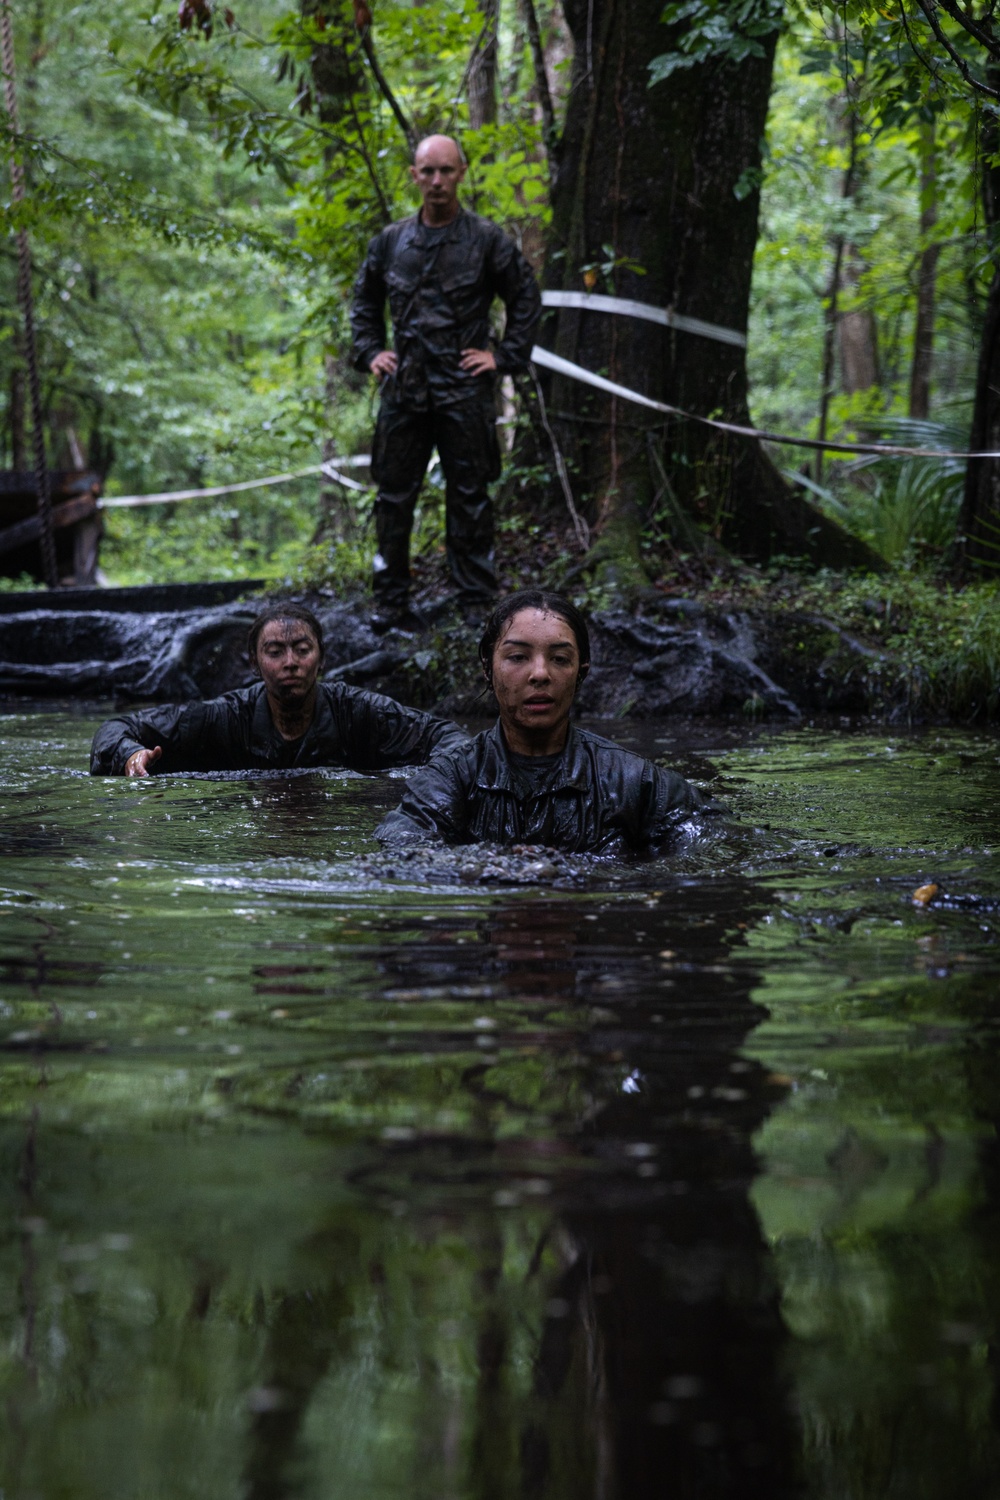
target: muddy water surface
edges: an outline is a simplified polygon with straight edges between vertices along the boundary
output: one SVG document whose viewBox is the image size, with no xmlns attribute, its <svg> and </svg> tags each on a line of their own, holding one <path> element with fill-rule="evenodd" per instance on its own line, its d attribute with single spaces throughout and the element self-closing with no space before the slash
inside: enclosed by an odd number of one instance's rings
<svg viewBox="0 0 1000 1500">
<path fill-rule="evenodd" d="M 736 817 L 656 863 L 551 866 L 476 860 L 383 861 L 369 835 L 399 783 L 343 773 L 224 779 L 92 780 L 82 772 L 97 714 L 44 711 L 0 718 L 3 858 L 0 870 L 0 1494 L 19 1500 L 456 1497 L 821 1497 L 826 1500 L 1000 1495 L 1000 947 L 1000 743 L 990 734 L 631 729 L 618 737 L 712 785 Z M 911 891 L 933 878 L 945 902 L 914 906 Z"/>
</svg>

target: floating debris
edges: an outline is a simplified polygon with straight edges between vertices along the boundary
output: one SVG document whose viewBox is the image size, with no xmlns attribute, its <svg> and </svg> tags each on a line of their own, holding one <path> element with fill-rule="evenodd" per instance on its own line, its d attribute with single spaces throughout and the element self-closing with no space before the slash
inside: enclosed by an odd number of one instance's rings
<svg viewBox="0 0 1000 1500">
<path fill-rule="evenodd" d="M 915 904 L 943 909 L 957 909 L 987 912 L 994 912 L 1000 910 L 1000 897 L 982 895 L 975 893 L 950 893 L 939 884 L 932 882 L 917 888 L 912 894 L 912 899 Z"/>
</svg>

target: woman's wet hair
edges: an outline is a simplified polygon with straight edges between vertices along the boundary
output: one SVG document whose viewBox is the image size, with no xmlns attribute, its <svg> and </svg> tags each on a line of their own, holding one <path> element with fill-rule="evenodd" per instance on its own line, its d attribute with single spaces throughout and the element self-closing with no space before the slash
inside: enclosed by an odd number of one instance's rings
<svg viewBox="0 0 1000 1500">
<path fill-rule="evenodd" d="M 247 651 L 251 666 L 257 666 L 257 649 L 260 636 L 265 626 L 273 622 L 300 622 L 308 628 L 315 638 L 322 658 L 324 651 L 323 633 L 321 624 L 315 614 L 305 606 L 292 603 L 275 603 L 260 611 L 249 628 L 247 643 Z"/>
<path fill-rule="evenodd" d="M 590 665 L 590 641 L 586 619 L 573 603 L 558 592 L 541 589 L 527 589 L 515 592 L 500 601 L 488 618 L 478 648 L 479 657 L 487 684 L 492 688 L 492 667 L 494 651 L 502 638 L 509 622 L 522 610 L 533 609 L 556 616 L 564 620 L 574 635 L 580 658 L 580 667 L 577 682 L 581 683 L 588 673 Z"/>
</svg>

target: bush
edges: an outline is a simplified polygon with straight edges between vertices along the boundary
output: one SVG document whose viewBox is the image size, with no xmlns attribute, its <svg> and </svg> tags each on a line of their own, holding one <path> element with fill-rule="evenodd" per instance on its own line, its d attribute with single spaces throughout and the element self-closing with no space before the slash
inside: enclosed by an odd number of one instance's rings
<svg viewBox="0 0 1000 1500">
<path fill-rule="evenodd" d="M 965 477 L 965 460 L 930 455 L 925 458 L 866 458 L 841 467 L 839 485 L 820 496 L 827 510 L 840 522 L 871 545 L 890 563 L 914 566 L 938 560 L 954 542 Z M 902 446 L 963 452 L 967 441 L 966 430 L 937 422 L 882 417 L 877 427 L 879 438 Z"/>
<path fill-rule="evenodd" d="M 873 706 L 895 706 L 916 717 L 949 717 L 967 720 L 1000 717 L 1000 583 L 993 581 L 956 589 L 915 574 L 902 572 L 886 576 L 851 576 L 822 574 L 800 585 L 794 596 L 796 607 L 817 609 L 858 634 L 876 638 L 883 649 L 870 671 Z"/>
</svg>

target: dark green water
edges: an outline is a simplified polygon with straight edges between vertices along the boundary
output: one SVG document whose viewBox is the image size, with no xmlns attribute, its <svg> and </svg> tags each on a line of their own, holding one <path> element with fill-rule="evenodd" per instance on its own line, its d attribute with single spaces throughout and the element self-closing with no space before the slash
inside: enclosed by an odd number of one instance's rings
<svg viewBox="0 0 1000 1500">
<path fill-rule="evenodd" d="M 702 731 L 699 755 L 658 727 L 631 741 L 718 786 L 742 822 L 652 866 L 589 866 L 581 887 L 479 885 L 414 868 L 380 878 L 369 833 L 398 786 L 343 773 L 249 780 L 94 781 L 81 772 L 95 718 L 48 712 L 0 718 L 3 864 L 0 868 L 0 1492 L 4 1500 L 496 1497 L 910 1500 L 1000 1496 L 1000 918 L 1000 745 L 994 735 Z M 918 909 L 909 894 L 934 876 L 952 905 Z"/>
</svg>

